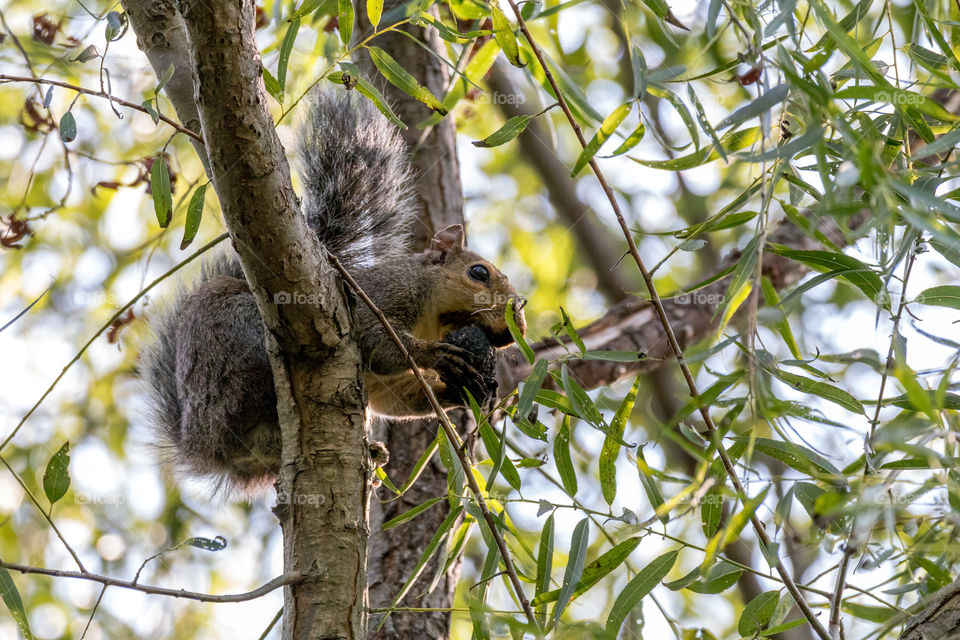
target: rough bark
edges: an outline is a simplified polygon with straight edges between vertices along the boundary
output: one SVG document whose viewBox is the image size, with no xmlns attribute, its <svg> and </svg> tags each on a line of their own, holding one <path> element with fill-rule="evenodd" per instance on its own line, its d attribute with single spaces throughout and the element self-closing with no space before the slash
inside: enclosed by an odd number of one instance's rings
<svg viewBox="0 0 960 640">
<path fill-rule="evenodd" d="M 301 213 L 282 146 L 277 138 L 262 83 L 260 58 L 254 34 L 254 1 L 220 4 L 186 0 L 179 5 L 186 29 L 197 109 L 214 183 L 225 219 L 268 332 L 267 345 L 274 371 L 283 446 L 276 512 L 283 530 L 285 571 L 303 573 L 303 581 L 285 589 L 283 638 L 362 638 L 366 631 L 366 558 L 369 464 L 363 412 L 365 402 L 359 350 L 351 335 L 352 316 L 338 278 Z M 300 295 L 321 301 L 316 305 L 272 304 L 281 291 L 295 300 Z"/>
<path fill-rule="evenodd" d="M 960 579 L 935 593 L 932 603 L 907 623 L 901 635 L 899 640 L 960 640 Z"/>
</svg>

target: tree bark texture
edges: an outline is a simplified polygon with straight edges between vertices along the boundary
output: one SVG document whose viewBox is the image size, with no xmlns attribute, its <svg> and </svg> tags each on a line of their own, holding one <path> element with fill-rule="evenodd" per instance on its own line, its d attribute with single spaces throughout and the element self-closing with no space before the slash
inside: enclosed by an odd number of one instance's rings
<svg viewBox="0 0 960 640">
<path fill-rule="evenodd" d="M 190 0 L 179 3 L 185 25 L 191 84 L 211 175 L 228 228 L 267 329 L 267 344 L 276 383 L 283 447 L 276 512 L 284 533 L 284 571 L 302 574 L 303 580 L 285 589 L 283 638 L 363 638 L 366 633 L 366 555 L 370 465 L 363 412 L 365 403 L 359 350 L 352 336 L 352 316 L 340 281 L 300 211 L 283 148 L 276 135 L 261 77 L 261 63 L 254 33 L 254 1 L 219 4 Z M 134 8 L 131 0 L 131 21 L 166 19 L 175 25 L 174 7 L 166 2 L 146 2 Z M 279 293 L 321 301 L 317 305 L 273 304 Z M 157 44 L 156 37 L 141 44 Z M 165 59 L 153 51 L 162 66 Z"/>
</svg>

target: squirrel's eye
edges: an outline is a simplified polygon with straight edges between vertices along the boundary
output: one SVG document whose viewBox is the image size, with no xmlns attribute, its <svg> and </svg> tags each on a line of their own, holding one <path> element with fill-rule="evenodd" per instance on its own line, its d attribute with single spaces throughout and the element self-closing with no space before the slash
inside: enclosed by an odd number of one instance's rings
<svg viewBox="0 0 960 640">
<path fill-rule="evenodd" d="M 470 267 L 468 271 L 469 277 L 475 280 L 486 283 L 489 282 L 490 276 L 489 270 L 484 265 L 478 264 Z"/>
</svg>

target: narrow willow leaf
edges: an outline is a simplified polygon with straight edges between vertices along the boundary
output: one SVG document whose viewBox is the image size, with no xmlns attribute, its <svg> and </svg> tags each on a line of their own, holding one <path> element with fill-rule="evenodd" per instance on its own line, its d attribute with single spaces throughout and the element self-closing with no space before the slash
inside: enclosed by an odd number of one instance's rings
<svg viewBox="0 0 960 640">
<path fill-rule="evenodd" d="M 349 83 L 362 95 L 370 100 L 382 114 L 396 126 L 402 129 L 407 129 L 406 125 L 397 115 L 389 105 L 377 88 L 357 73 L 337 71 L 329 74 L 328 79 L 335 83 L 347 85 Z"/>
<path fill-rule="evenodd" d="M 721 306 L 723 312 L 717 333 L 721 335 L 729 321 L 752 291 L 754 277 L 759 255 L 759 235 L 755 235 L 749 242 L 742 251 L 732 278 L 725 293 Z"/>
<path fill-rule="evenodd" d="M 711 538 L 705 546 L 704 559 L 700 567 L 705 568 L 713 562 L 717 554 L 723 551 L 728 545 L 737 540 L 744 527 L 749 523 L 751 518 L 763 501 L 769 489 L 769 485 L 755 496 L 743 502 L 742 510 L 729 519 L 725 527 Z M 704 580 L 705 584 L 714 578 L 709 573 Z M 703 591 L 704 593 L 709 592 L 715 593 L 718 591 Z"/>
<path fill-rule="evenodd" d="M 182 542 L 179 546 L 185 545 L 190 546 L 208 551 L 215 552 L 219 551 L 227 547 L 227 540 L 222 536 L 217 536 L 212 539 L 204 537 L 192 537 Z"/>
<path fill-rule="evenodd" d="M 631 111 L 633 104 L 632 101 L 621 105 L 605 118 L 597 131 L 581 152 L 570 174 L 574 178 L 593 158 L 606 140 L 617 128 Z"/>
<path fill-rule="evenodd" d="M 351 0 L 337 0 L 338 12 L 338 23 L 341 41 L 349 48 L 352 36 L 355 17 L 353 4 Z"/>
<path fill-rule="evenodd" d="M 420 101 L 433 110 L 442 115 L 446 115 L 448 110 L 429 90 L 424 87 L 407 71 L 383 49 L 373 46 L 367 46 L 372 62 L 389 82 L 412 97 Z"/>
<path fill-rule="evenodd" d="M 383 0 L 366 0 L 366 8 L 368 19 L 375 29 L 379 25 L 383 9 Z"/>
<path fill-rule="evenodd" d="M 423 503 L 383 523 L 382 529 L 386 530 L 402 524 L 415 518 L 422 513 L 439 502 L 445 499 L 445 496 L 441 496 L 430 499 Z"/>
<path fill-rule="evenodd" d="M 717 125 L 716 129 L 720 130 L 732 127 L 767 112 L 776 105 L 783 102 L 786 98 L 789 92 L 789 85 L 785 84 L 781 84 L 764 93 L 759 97 L 750 103 L 738 109 L 728 116 Z"/>
<path fill-rule="evenodd" d="M 641 121 L 631 134 L 608 156 L 604 157 L 616 157 L 633 149 L 643 138 L 645 134 L 645 124 Z"/>
<path fill-rule="evenodd" d="M 567 563 L 562 586 L 558 593 L 557 603 L 554 607 L 554 625 L 558 623 L 563 612 L 573 595 L 583 572 L 589 541 L 589 519 L 585 518 L 577 523 L 572 534 Z"/>
<path fill-rule="evenodd" d="M 744 435 L 734 437 L 732 441 L 752 445 L 755 450 L 778 460 L 790 467 L 805 474 L 817 476 L 817 479 L 837 481 L 846 484 L 843 472 L 815 451 L 803 446 L 788 442 Z"/>
<path fill-rule="evenodd" d="M 641 538 L 637 536 L 621 542 L 584 567 L 582 574 L 573 593 L 572 599 L 575 599 L 587 591 L 604 577 L 620 566 L 640 543 Z M 533 605 L 539 605 L 559 600 L 562 594 L 562 588 L 541 594 L 533 600 Z"/>
<path fill-rule="evenodd" d="M 52 505 L 63 497 L 70 486 L 69 466 L 69 442 L 66 442 L 51 458 L 46 467 L 42 482 L 45 495 Z"/>
<path fill-rule="evenodd" d="M 616 461 L 620 450 L 627 421 L 633 409 L 641 379 L 639 375 L 624 398 L 611 422 L 610 427 L 603 444 L 599 460 L 599 475 L 603 496 L 607 504 L 612 504 L 616 496 L 617 489 L 616 476 Z"/>
<path fill-rule="evenodd" d="M 500 9 L 496 2 L 492 2 L 490 6 L 494 38 L 509 61 L 514 66 L 520 68 L 524 67 L 525 65 L 520 58 L 518 43 L 511 24 Z"/>
<path fill-rule="evenodd" d="M 771 373 L 782 381 L 803 392 L 813 394 L 838 405 L 854 413 L 864 414 L 864 409 L 862 403 L 849 393 L 828 383 L 807 378 L 778 369 L 771 369 Z"/>
<path fill-rule="evenodd" d="M 158 222 L 161 228 L 166 228 L 170 222 L 172 211 L 172 197 L 169 174 L 165 160 L 162 155 L 155 158 L 151 170 L 151 188 L 154 207 Z"/>
<path fill-rule="evenodd" d="M 890 309 L 890 298 L 879 275 L 868 266 L 856 258 L 839 252 L 794 250 L 784 246 L 771 243 L 766 247 L 769 252 L 795 260 L 822 272 L 834 270 L 847 269 L 840 277 L 852 284 L 862 291 L 866 297 L 886 309 Z"/>
<path fill-rule="evenodd" d="M 491 490 L 498 474 L 502 472 L 504 477 L 513 488 L 518 490 L 522 487 L 519 475 L 511 460 L 506 455 L 506 445 L 485 419 L 479 425 L 480 435 L 486 449 L 494 463 L 494 467 L 487 479 L 486 486 L 487 491 Z M 504 420 L 504 430 L 508 424 Z"/>
<path fill-rule="evenodd" d="M 721 158 L 721 156 L 713 146 L 703 148 L 691 154 L 668 160 L 642 160 L 628 156 L 631 160 L 647 167 L 671 171 L 676 171 L 690 169 L 703 165 Z M 748 147 L 759 141 L 761 136 L 759 127 L 754 127 L 749 129 L 739 130 L 724 136 L 721 140 L 724 149 L 728 152 L 738 151 Z"/>
<path fill-rule="evenodd" d="M 802 359 L 802 355 L 789 323 L 788 316 L 784 313 L 780 318 L 774 322 L 774 325 L 793 356 L 797 359 Z M 776 308 L 780 301 L 779 295 L 769 279 L 765 275 L 761 280 L 761 290 L 765 305 L 771 308 Z"/>
<path fill-rule="evenodd" d="M 437 550 L 449 533 L 452 527 L 463 511 L 463 506 L 456 505 L 439 526 L 404 584 L 391 603 L 390 608 L 396 607 L 403 598 L 420 575 L 427 563 Z M 386 621 L 386 616 L 381 624 Z"/>
<path fill-rule="evenodd" d="M 950 285 L 944 285 L 926 289 L 917 296 L 916 301 L 922 304 L 930 306 L 938 306 L 947 307 L 960 310 L 960 286 Z"/>
<path fill-rule="evenodd" d="M 689 98 L 693 103 L 698 123 L 702 131 L 710 137 L 714 144 L 714 148 L 725 162 L 728 160 L 722 143 L 716 131 L 710 124 L 704 109 L 695 92 L 691 84 L 687 84 L 687 93 Z"/>
<path fill-rule="evenodd" d="M 664 503 L 664 498 L 654 475 L 653 471 L 648 464 L 643 453 L 643 446 L 638 448 L 636 462 L 642 485 L 652 508 L 657 512 Z M 659 518 L 661 523 L 665 524 L 669 521 L 669 517 L 665 512 Z"/>
<path fill-rule="evenodd" d="M 561 379 L 564 390 L 578 417 L 586 421 L 595 427 L 601 430 L 605 430 L 606 425 L 601 413 L 587 393 L 573 378 L 569 373 L 569 369 L 565 362 L 561 368 Z"/>
<path fill-rule="evenodd" d="M 0 567 L 0 596 L 6 605 L 14 621 L 26 640 L 33 640 L 33 636 L 29 625 L 29 621 L 19 592 L 10 574 L 7 569 Z"/>
<path fill-rule="evenodd" d="M 160 78 L 154 90 L 154 94 L 157 96 L 173 76 L 175 68 L 172 62 L 168 67 L 164 73 Z"/>
<path fill-rule="evenodd" d="M 544 359 L 540 359 L 535 364 L 531 372 L 522 384 L 515 414 L 515 421 L 521 421 L 528 420 L 528 417 L 533 407 L 534 400 L 546 377 L 548 369 L 548 361 Z"/>
<path fill-rule="evenodd" d="M 535 587 L 535 597 L 550 590 L 554 543 L 554 516 L 552 512 L 545 523 L 540 535 L 537 558 L 537 571 Z M 541 605 L 536 612 L 541 624 L 545 623 L 546 608 Z"/>
<path fill-rule="evenodd" d="M 671 570 L 676 560 L 678 553 L 676 549 L 656 558 L 640 571 L 628 583 L 616 598 L 606 621 L 605 628 L 607 632 L 615 636 L 619 634 L 619 630 L 629 614 L 641 601 Z"/>
<path fill-rule="evenodd" d="M 568 495 L 573 496 L 577 495 L 578 485 L 576 474 L 572 462 L 570 454 L 569 444 L 571 436 L 569 416 L 564 416 L 561 426 L 555 438 L 554 443 L 553 450 L 555 462 L 564 488 Z"/>
<path fill-rule="evenodd" d="M 535 354 L 516 324 L 514 306 L 514 299 L 508 300 L 505 315 L 505 320 L 509 331 L 516 344 L 530 364 L 533 364 L 535 360 Z"/>
<path fill-rule="evenodd" d="M 281 100 L 285 92 L 285 85 L 289 60 L 296 38 L 300 25 L 300 20 L 298 19 L 291 22 L 288 27 L 281 45 L 278 61 L 277 82 L 280 88 Z"/>
<path fill-rule="evenodd" d="M 751 637 L 755 635 L 769 623 L 779 601 L 779 591 L 767 591 L 756 596 L 745 606 L 740 616 L 737 629 L 742 637 Z"/>
<path fill-rule="evenodd" d="M 577 346 L 582 356 L 586 351 L 586 347 L 582 339 L 576 329 L 573 323 L 563 306 L 560 306 L 562 324 L 565 331 L 572 341 Z"/>
<path fill-rule="evenodd" d="M 271 74 L 269 70 L 264 67 L 262 71 L 265 89 L 277 102 L 282 104 L 283 97 L 283 93 L 277 79 Z"/>
<path fill-rule="evenodd" d="M 703 594 L 716 594 L 721 593 L 735 584 L 742 573 L 741 569 L 730 563 L 724 561 L 719 563 L 713 567 L 704 579 L 693 582 L 687 588 L 692 591 Z"/>
<path fill-rule="evenodd" d="M 300 6 L 290 17 L 287 21 L 299 20 L 313 12 L 322 4 L 324 0 L 307 0 L 300 5 Z"/>
<path fill-rule="evenodd" d="M 196 235 L 201 221 L 204 204 L 205 191 L 208 185 L 204 184 L 199 186 L 194 192 L 188 205 L 184 234 L 180 249 L 183 250 L 191 244 Z"/>
<path fill-rule="evenodd" d="M 960 117 L 951 113 L 938 103 L 919 93 L 900 89 L 895 89 L 888 84 L 883 86 L 858 86 L 845 88 L 837 92 L 834 97 L 840 99 L 868 100 L 875 102 L 892 104 L 899 107 L 904 105 L 908 105 L 922 113 L 944 122 L 957 122 Z"/>
<path fill-rule="evenodd" d="M 512 117 L 502 126 L 493 133 L 482 140 L 471 142 L 474 146 L 486 148 L 499 146 L 515 138 L 526 129 L 531 119 L 530 115 L 520 115 Z"/>
<path fill-rule="evenodd" d="M 59 133 L 60 137 L 63 142 L 71 142 L 76 138 L 77 132 L 77 128 L 75 118 L 71 111 L 67 111 L 61 118 L 59 125 Z"/>
<path fill-rule="evenodd" d="M 930 144 L 922 146 L 910 159 L 914 161 L 926 158 L 932 155 L 938 154 L 950 151 L 954 149 L 960 141 L 960 126 L 941 136 L 934 142 Z"/>
</svg>

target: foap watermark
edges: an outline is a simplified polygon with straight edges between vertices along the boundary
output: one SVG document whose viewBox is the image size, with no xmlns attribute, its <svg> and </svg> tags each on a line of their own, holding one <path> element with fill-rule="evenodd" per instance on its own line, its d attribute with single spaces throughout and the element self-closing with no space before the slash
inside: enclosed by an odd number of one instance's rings
<svg viewBox="0 0 960 640">
<path fill-rule="evenodd" d="M 489 308 L 504 307 L 513 298 L 515 302 L 515 305 L 519 307 L 519 305 L 515 298 L 502 293 L 497 293 L 484 291 L 474 294 L 474 305 L 479 308 Z"/>
<path fill-rule="evenodd" d="M 473 101 L 478 104 L 509 105 L 523 105 L 526 101 L 526 97 L 521 94 L 492 91 L 493 92 L 479 93 Z"/>
<path fill-rule="evenodd" d="M 672 300 L 678 305 L 689 305 L 718 306 L 723 302 L 724 294 L 717 292 L 711 293 L 698 291 L 678 293 Z"/>
<path fill-rule="evenodd" d="M 100 306 L 105 305 L 113 307 L 119 306 L 119 300 L 114 294 L 100 290 L 96 291 L 80 291 L 76 292 L 71 296 L 73 301 L 76 305 L 85 307 L 94 306 Z"/>
<path fill-rule="evenodd" d="M 318 493 L 296 493 L 291 494 L 286 492 L 281 492 L 277 494 L 277 504 L 284 504 L 307 505 L 317 507 L 326 504 L 326 496 Z"/>
<path fill-rule="evenodd" d="M 75 502 L 78 504 L 103 505 L 118 506 L 126 503 L 126 497 L 121 494 L 111 494 L 97 495 L 93 496 L 80 493 L 75 495 Z"/>
<path fill-rule="evenodd" d="M 274 304 L 279 305 L 295 304 L 300 305 L 320 306 L 322 301 L 320 295 L 315 293 L 306 294 L 301 292 L 296 292 L 280 291 L 274 294 L 273 300 Z"/>
</svg>

